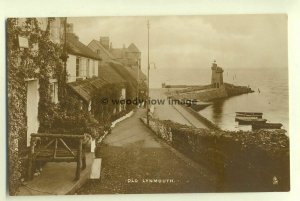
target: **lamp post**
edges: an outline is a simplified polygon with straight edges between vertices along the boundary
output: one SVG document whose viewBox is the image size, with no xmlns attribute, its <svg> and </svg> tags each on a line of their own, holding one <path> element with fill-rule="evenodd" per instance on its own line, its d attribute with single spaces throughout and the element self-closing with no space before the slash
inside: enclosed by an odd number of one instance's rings
<svg viewBox="0 0 300 201">
<path fill-rule="evenodd" d="M 140 66 L 140 62 L 138 58 L 137 63 L 137 92 L 136 97 L 138 102 L 139 96 L 139 84 L 140 80 L 139 76 Z"/>
<path fill-rule="evenodd" d="M 147 101 L 146 105 L 147 115 L 147 124 L 149 127 L 149 98 L 150 100 L 149 95 L 149 72 L 150 68 L 149 57 L 149 39 L 150 41 L 149 36 L 149 31 L 150 27 L 149 20 L 147 21 L 148 37 L 148 60 L 147 75 Z"/>
</svg>

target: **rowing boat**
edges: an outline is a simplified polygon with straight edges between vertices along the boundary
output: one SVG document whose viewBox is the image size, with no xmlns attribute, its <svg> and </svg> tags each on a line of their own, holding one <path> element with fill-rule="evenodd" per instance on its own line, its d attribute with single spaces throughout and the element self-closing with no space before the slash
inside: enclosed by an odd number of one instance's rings
<svg viewBox="0 0 300 201">
<path fill-rule="evenodd" d="M 264 123 L 268 120 L 265 119 L 253 117 L 237 117 L 234 119 L 238 122 L 240 123 L 238 124 L 245 125 L 252 125 L 254 123 Z"/>
<path fill-rule="evenodd" d="M 236 112 L 236 117 L 251 117 L 262 118 L 263 113 L 257 112 Z"/>
<path fill-rule="evenodd" d="M 252 129 L 264 129 L 262 128 L 269 129 L 281 129 L 282 126 L 284 126 L 280 123 L 256 123 L 252 124 Z"/>
</svg>

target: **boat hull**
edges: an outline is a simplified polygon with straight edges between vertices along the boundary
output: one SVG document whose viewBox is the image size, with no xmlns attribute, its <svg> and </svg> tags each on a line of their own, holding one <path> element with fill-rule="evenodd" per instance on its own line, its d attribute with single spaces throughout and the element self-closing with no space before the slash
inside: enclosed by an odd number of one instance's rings
<svg viewBox="0 0 300 201">
<path fill-rule="evenodd" d="M 267 120 L 266 119 L 254 118 L 246 118 L 246 117 L 244 118 L 240 117 L 236 117 L 235 120 L 241 125 L 251 125 L 257 123 L 266 123 Z"/>
<path fill-rule="evenodd" d="M 260 118 L 261 120 L 263 113 L 255 112 L 236 112 L 236 117 L 251 117 Z"/>
<path fill-rule="evenodd" d="M 280 123 L 255 123 L 253 124 L 252 125 L 252 129 L 281 129 L 282 126 L 284 126 Z"/>
</svg>

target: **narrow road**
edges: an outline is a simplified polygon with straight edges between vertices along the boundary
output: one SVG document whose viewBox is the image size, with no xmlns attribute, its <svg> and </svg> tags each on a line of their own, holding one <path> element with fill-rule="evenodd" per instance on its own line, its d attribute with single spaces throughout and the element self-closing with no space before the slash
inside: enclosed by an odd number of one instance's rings
<svg viewBox="0 0 300 201">
<path fill-rule="evenodd" d="M 215 187 L 209 180 L 210 175 L 203 169 L 195 168 L 190 160 L 179 155 L 171 148 L 156 137 L 154 133 L 143 124 L 140 119 L 145 113 L 145 109 L 138 109 L 133 116 L 119 123 L 105 139 L 99 155 L 102 159 L 102 163 L 101 176 L 99 180 L 90 180 L 86 183 L 78 190 L 77 194 L 93 194 L 128 193 L 177 193 L 200 192 L 211 192 L 216 191 Z"/>
<path fill-rule="evenodd" d="M 161 100 L 165 100 L 165 104 L 158 104 L 154 105 L 155 109 L 154 110 L 154 117 L 159 119 L 162 120 L 169 120 L 182 124 L 184 124 L 198 128 L 208 128 L 205 124 L 200 121 L 195 117 L 183 108 L 183 106 L 169 103 L 167 97 L 165 93 L 166 89 L 162 88 L 158 89 L 151 89 L 150 92 L 151 99 Z"/>
</svg>

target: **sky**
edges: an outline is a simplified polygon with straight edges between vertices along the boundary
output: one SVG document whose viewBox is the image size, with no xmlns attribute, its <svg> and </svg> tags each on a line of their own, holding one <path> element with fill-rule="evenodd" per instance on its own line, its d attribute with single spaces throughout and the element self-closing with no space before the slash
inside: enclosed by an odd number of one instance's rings
<svg viewBox="0 0 300 201">
<path fill-rule="evenodd" d="M 142 68 L 146 70 L 147 62 L 147 19 L 150 23 L 150 63 L 155 63 L 157 68 L 209 68 L 215 59 L 220 66 L 227 68 L 287 68 L 288 64 L 287 39 L 287 15 L 281 14 L 265 15 L 218 15 L 196 16 L 154 16 L 148 17 L 144 16 L 130 17 L 90 17 L 68 18 L 68 22 L 74 24 L 74 32 L 79 36 L 79 40 L 87 45 L 93 39 L 99 40 L 100 36 L 109 36 L 113 47 L 118 48 L 135 43 L 142 53 Z"/>
</svg>

